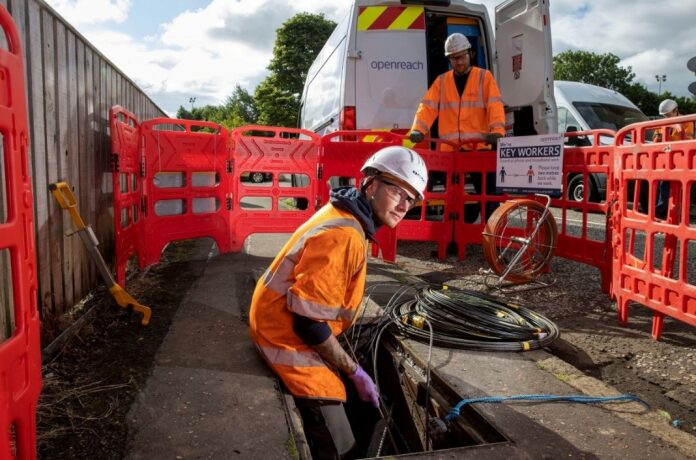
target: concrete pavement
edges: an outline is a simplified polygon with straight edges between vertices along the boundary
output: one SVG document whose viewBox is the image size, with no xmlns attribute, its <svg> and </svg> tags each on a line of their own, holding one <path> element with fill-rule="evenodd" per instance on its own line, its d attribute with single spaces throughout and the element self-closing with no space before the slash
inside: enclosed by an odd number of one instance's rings
<svg viewBox="0 0 696 460">
<path fill-rule="evenodd" d="M 243 253 L 215 256 L 208 261 L 203 274 L 185 296 L 157 357 L 153 372 L 129 416 L 132 436 L 129 459 L 177 458 L 306 458 L 307 450 L 303 436 L 297 432 L 298 422 L 292 401 L 280 392 L 276 381 L 250 343 L 245 317 L 255 279 L 265 268 L 285 240 L 284 235 L 250 237 Z M 696 452 L 696 438 L 671 427 L 662 419 L 632 402 L 607 408 L 577 404 L 515 404 L 479 405 L 475 408 L 494 425 L 507 441 L 494 444 L 416 455 L 412 458 L 644 458 L 680 459 Z M 463 397 L 500 396 L 519 394 L 612 394 L 612 389 L 570 367 L 544 351 L 521 353 L 494 353 L 459 351 L 435 348 L 432 354 L 432 368 Z M 407 282 L 414 279 L 395 266 L 371 260 L 368 276 L 368 285 L 390 281 Z M 422 360 L 428 353 L 427 345 L 404 340 L 405 350 Z"/>
</svg>

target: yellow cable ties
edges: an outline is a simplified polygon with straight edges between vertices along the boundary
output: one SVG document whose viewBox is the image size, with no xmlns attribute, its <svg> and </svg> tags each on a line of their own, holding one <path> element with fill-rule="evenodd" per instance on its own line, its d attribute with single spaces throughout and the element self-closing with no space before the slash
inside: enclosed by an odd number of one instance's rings
<svg viewBox="0 0 696 460">
<path fill-rule="evenodd" d="M 425 318 L 422 316 L 418 315 L 414 315 L 412 318 L 412 325 L 420 329 L 423 329 Z"/>
<path fill-rule="evenodd" d="M 531 348 L 529 342 L 522 342 L 523 350 L 524 351 L 529 351 Z"/>
</svg>

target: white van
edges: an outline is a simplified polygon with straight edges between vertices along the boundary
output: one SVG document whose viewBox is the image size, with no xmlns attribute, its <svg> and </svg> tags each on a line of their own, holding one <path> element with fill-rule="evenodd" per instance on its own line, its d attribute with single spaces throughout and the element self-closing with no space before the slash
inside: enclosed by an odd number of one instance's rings
<svg viewBox="0 0 696 460">
<path fill-rule="evenodd" d="M 474 50 L 474 65 L 491 70 L 498 82 L 506 107 L 509 135 L 544 134 L 557 131 L 556 110 L 553 98 L 553 85 L 549 9 L 548 0 L 509 0 L 495 8 L 496 38 L 485 6 L 458 0 L 353 0 L 344 18 L 337 26 L 309 70 L 301 99 L 300 127 L 322 134 L 338 130 L 366 129 L 405 132 L 409 130 L 417 107 L 427 89 L 437 76 L 450 68 L 444 53 L 444 42 L 450 33 L 459 32 L 467 36 Z"/>
<path fill-rule="evenodd" d="M 562 133 L 570 131 L 585 131 L 595 129 L 607 129 L 616 131 L 630 124 L 648 120 L 647 116 L 643 114 L 639 108 L 619 92 L 589 84 L 569 81 L 554 81 L 554 88 L 555 98 L 558 115 L 558 132 Z M 599 202 L 605 200 L 607 175 L 599 174 L 589 174 L 589 191 L 588 201 Z M 567 197 L 576 201 L 582 201 L 585 192 L 582 175 L 569 175 L 567 189 Z M 590 145 L 590 140 L 585 138 L 570 138 L 573 145 Z M 613 142 L 613 138 L 606 138 L 600 137 L 600 142 L 605 143 Z"/>
</svg>

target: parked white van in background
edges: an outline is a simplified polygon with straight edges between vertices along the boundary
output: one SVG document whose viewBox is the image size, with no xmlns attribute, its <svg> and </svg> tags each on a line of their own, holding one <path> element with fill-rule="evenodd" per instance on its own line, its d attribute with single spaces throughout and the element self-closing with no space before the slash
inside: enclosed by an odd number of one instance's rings
<svg viewBox="0 0 696 460">
<path fill-rule="evenodd" d="M 647 116 L 643 114 L 639 108 L 623 95 L 616 91 L 584 83 L 565 81 L 554 81 L 554 88 L 555 98 L 558 115 L 558 132 L 563 133 L 569 131 L 585 131 L 595 129 L 606 129 L 617 131 L 630 124 L 648 120 Z M 599 202 L 605 200 L 606 190 L 606 175 L 600 174 L 589 174 L 589 192 L 588 201 Z M 582 202 L 585 193 L 582 175 L 569 175 L 567 189 L 567 198 Z M 570 144 L 577 145 L 590 145 L 590 140 L 586 138 L 571 138 Z M 605 143 L 613 143 L 613 138 L 607 137 Z M 600 142 L 604 143 L 605 139 L 600 137 Z"/>
<path fill-rule="evenodd" d="M 444 53 L 444 42 L 450 33 L 459 32 L 467 36 L 474 50 L 474 65 L 491 70 L 498 82 L 506 107 L 510 135 L 543 134 L 557 131 L 556 111 L 554 103 L 549 9 L 548 0 L 509 0 L 495 8 L 495 40 L 493 33 L 493 25 L 484 6 L 459 0 L 354 0 L 317 57 L 308 72 L 301 100 L 300 127 L 322 134 L 338 130 L 366 129 L 405 132 L 409 130 L 418 104 L 432 81 L 449 68 Z"/>
</svg>

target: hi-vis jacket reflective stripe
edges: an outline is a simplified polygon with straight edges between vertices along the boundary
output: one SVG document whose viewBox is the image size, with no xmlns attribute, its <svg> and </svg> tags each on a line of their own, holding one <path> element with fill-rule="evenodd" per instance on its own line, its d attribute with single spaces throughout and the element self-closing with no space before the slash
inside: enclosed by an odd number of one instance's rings
<svg viewBox="0 0 696 460">
<path fill-rule="evenodd" d="M 301 340 L 293 331 L 293 313 L 328 323 L 334 336 L 341 334 L 357 319 L 364 292 L 366 269 L 367 241 L 359 221 L 351 214 L 327 204 L 295 232 L 257 283 L 252 299 L 250 314 L 250 329 L 252 339 L 267 361 L 294 396 L 346 401 L 345 388 L 336 370 L 329 368 L 316 351 Z"/>
<path fill-rule="evenodd" d="M 441 74 L 433 83 L 424 96 L 417 110 L 411 130 L 427 133 L 435 119 L 438 118 L 439 137 L 456 143 L 483 137 L 487 133 L 505 134 L 505 118 L 503 101 L 496 83 L 491 73 L 487 70 L 472 66 L 461 99 L 456 87 L 453 70 Z M 480 148 L 485 144 L 479 144 L 476 148 Z"/>
</svg>

